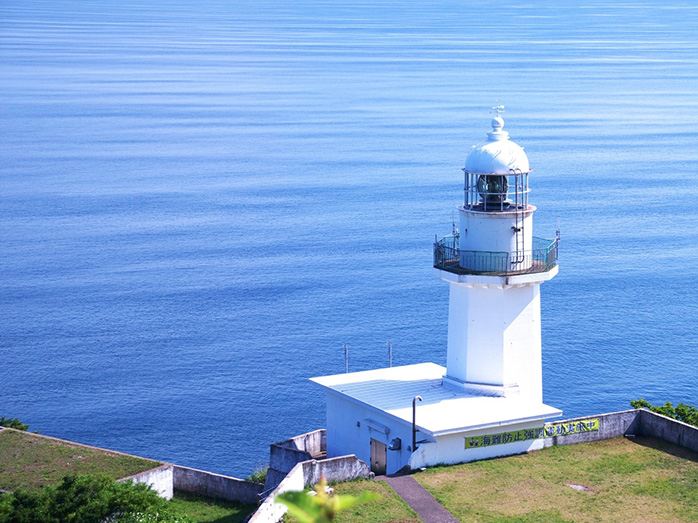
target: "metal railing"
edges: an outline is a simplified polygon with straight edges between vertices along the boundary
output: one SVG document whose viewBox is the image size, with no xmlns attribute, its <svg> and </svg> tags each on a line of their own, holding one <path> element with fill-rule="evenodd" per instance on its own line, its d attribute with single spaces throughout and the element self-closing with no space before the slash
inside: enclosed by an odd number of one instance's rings
<svg viewBox="0 0 698 523">
<path fill-rule="evenodd" d="M 530 251 L 518 252 L 469 251 L 459 249 L 459 236 L 448 236 L 434 243 L 434 267 L 443 270 L 457 274 L 475 274 L 501 276 L 545 272 L 557 265 L 559 239 L 533 238 L 533 247 Z"/>
</svg>

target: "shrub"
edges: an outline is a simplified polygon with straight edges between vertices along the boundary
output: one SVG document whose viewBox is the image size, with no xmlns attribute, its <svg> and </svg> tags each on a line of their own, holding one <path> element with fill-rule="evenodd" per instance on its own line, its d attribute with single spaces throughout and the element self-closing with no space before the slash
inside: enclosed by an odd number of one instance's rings
<svg viewBox="0 0 698 523">
<path fill-rule="evenodd" d="M 255 469 L 253 473 L 249 475 L 245 480 L 256 483 L 265 484 L 267 475 L 269 468 L 268 464 L 263 466 L 260 466 Z"/>
<path fill-rule="evenodd" d="M 19 419 L 13 418 L 8 418 L 2 417 L 0 420 L 0 427 L 6 427 L 11 428 L 22 431 L 28 431 L 28 425 L 22 423 Z"/>
<path fill-rule="evenodd" d="M 14 493 L 2 497 L 9 497 L 9 510 L 1 508 L 7 501 L 0 502 L 0 523 L 90 523 L 115 522 L 134 523 L 187 522 L 187 518 L 175 516 L 168 511 L 167 502 L 163 499 L 148 485 L 129 482 L 118 482 L 105 475 L 69 475 L 59 484 L 45 487 L 39 491 L 32 491 L 19 489 Z"/>
<path fill-rule="evenodd" d="M 667 402 L 661 406 L 653 406 L 645 400 L 641 398 L 634 401 L 630 401 L 631 406 L 636 409 L 640 408 L 644 408 L 656 413 L 666 416 L 691 425 L 698 426 L 698 410 L 693 406 L 680 403 L 674 408 L 671 402 Z"/>
</svg>

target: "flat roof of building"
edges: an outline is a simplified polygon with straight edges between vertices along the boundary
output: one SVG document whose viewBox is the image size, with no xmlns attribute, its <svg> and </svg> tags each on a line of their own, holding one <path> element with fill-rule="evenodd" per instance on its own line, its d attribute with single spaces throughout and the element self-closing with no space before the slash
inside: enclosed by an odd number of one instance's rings
<svg viewBox="0 0 698 523">
<path fill-rule="evenodd" d="M 418 402 L 416 423 L 421 432 L 439 435 L 557 417 L 561 415 L 563 411 L 541 403 L 528 401 L 514 397 L 494 397 L 459 391 L 443 385 L 442 378 L 446 372 L 446 368 L 433 363 L 420 364 L 311 378 L 312 381 L 339 395 L 408 423 L 412 424 L 412 401 L 415 396 L 420 395 L 424 401 Z"/>
</svg>

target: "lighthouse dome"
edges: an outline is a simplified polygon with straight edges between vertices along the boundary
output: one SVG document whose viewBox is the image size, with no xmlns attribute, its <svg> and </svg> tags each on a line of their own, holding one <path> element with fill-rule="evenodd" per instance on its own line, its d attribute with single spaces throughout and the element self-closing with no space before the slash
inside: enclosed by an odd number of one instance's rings
<svg viewBox="0 0 698 523">
<path fill-rule="evenodd" d="M 465 171 L 472 173 L 485 174 L 510 174 L 515 171 L 526 173 L 530 171 L 528 159 L 522 147 L 510 140 L 508 132 L 502 130 L 505 121 L 499 116 L 492 119 L 492 131 L 487 133 L 488 139 L 474 146 L 466 160 Z"/>
</svg>

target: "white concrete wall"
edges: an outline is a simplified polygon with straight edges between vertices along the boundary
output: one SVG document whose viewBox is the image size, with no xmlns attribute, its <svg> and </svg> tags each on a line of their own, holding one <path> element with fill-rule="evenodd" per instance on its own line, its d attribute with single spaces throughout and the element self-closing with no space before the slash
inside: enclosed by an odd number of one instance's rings
<svg viewBox="0 0 698 523">
<path fill-rule="evenodd" d="M 155 468 L 130 476 L 117 480 L 120 482 L 131 480 L 135 483 L 144 483 L 149 485 L 157 492 L 159 496 L 165 499 L 172 499 L 173 495 L 173 465 L 169 464 L 165 464 Z"/>
<path fill-rule="evenodd" d="M 288 491 L 300 491 L 309 486 L 315 485 L 323 477 L 329 482 L 342 482 L 369 477 L 368 465 L 358 460 L 354 454 L 326 460 L 310 460 L 296 464 L 276 488 L 271 492 L 260 506 L 250 518 L 248 523 L 275 523 L 281 520 L 287 510 L 286 506 L 275 501 L 276 496 Z"/>
<path fill-rule="evenodd" d="M 407 464 L 411 454 L 412 435 L 411 430 L 411 424 L 374 411 L 328 391 L 327 396 L 327 457 L 331 458 L 350 454 L 354 454 L 361 460 L 370 465 L 370 440 L 375 439 L 387 445 L 395 438 L 400 438 L 402 442 L 401 449 L 395 451 L 387 450 L 387 473 L 394 473 Z M 367 419 L 374 420 L 374 424 L 369 423 Z M 382 430 L 381 426 L 386 427 L 389 431 Z M 422 435 L 417 433 L 418 441 Z"/>
<path fill-rule="evenodd" d="M 414 469 L 441 464 L 450 464 L 461 463 L 523 453 L 543 448 L 545 440 L 535 439 L 506 444 L 477 448 L 465 449 L 465 438 L 470 437 L 544 427 L 544 420 L 539 420 L 525 423 L 465 432 L 437 437 L 435 442 L 421 445 L 411 458 L 408 464 Z"/>
<path fill-rule="evenodd" d="M 358 459 L 355 455 L 349 455 L 319 460 L 312 460 L 303 462 L 303 466 L 304 482 L 306 487 L 315 485 L 320 482 L 323 476 L 328 483 L 351 481 L 360 478 L 369 478 L 370 469 L 367 463 Z"/>
<path fill-rule="evenodd" d="M 307 433 L 282 441 L 274 443 L 270 446 L 270 460 L 265 483 L 264 490 L 267 491 L 276 487 L 296 464 L 307 460 L 324 458 L 326 451 L 326 433 L 325 429 L 321 429 Z"/>
<path fill-rule="evenodd" d="M 258 503 L 258 496 L 263 490 L 264 486 L 240 479 L 191 468 L 174 465 L 173 470 L 173 485 L 175 489 L 213 498 L 230 500 L 253 504 Z"/>
<path fill-rule="evenodd" d="M 280 521 L 287 510 L 286 506 L 280 503 L 275 503 L 275 496 L 283 493 L 287 491 L 302 491 L 305 487 L 303 468 L 303 464 L 300 463 L 295 466 L 265 500 L 250 518 L 247 523 L 274 523 Z"/>
<path fill-rule="evenodd" d="M 450 286 L 447 361 L 447 376 L 463 382 L 505 386 L 518 385 L 521 396 L 536 402 L 542 402 L 541 331 L 540 326 L 540 297 L 539 284 L 530 284 L 518 287 L 504 287 L 460 284 L 451 281 Z"/>
<path fill-rule="evenodd" d="M 542 380 L 542 374 L 540 284 L 532 284 L 528 286 L 506 289 L 502 291 L 507 301 L 515 301 L 516 305 L 511 302 L 508 313 L 512 315 L 509 323 L 505 328 L 503 333 L 504 355 L 504 382 L 509 383 L 517 383 L 519 387 L 519 393 L 522 398 L 531 401 L 543 403 Z M 519 314 L 513 317 L 517 309 Z"/>
</svg>

